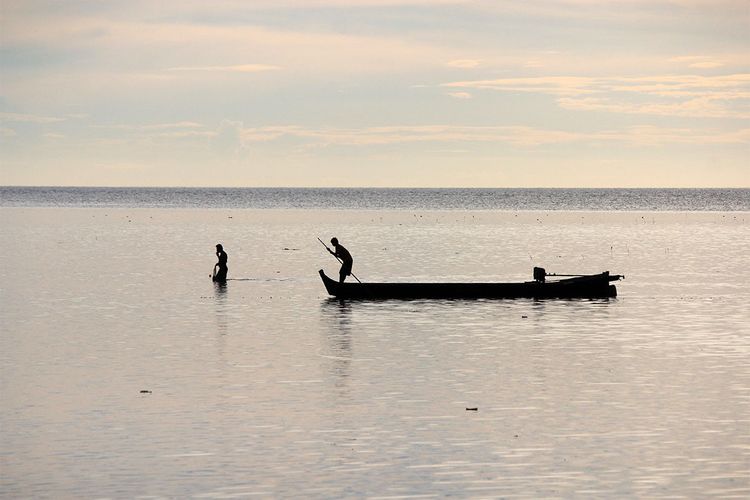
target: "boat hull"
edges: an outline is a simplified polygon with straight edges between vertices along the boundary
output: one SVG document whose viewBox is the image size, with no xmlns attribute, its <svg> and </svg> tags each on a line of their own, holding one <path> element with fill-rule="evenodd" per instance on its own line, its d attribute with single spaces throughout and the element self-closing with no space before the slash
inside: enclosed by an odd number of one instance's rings
<svg viewBox="0 0 750 500">
<path fill-rule="evenodd" d="M 328 277 L 321 269 L 319 273 L 327 291 L 332 296 L 343 299 L 474 299 L 478 298 L 499 299 L 528 298 L 538 299 L 551 298 L 611 298 L 617 295 L 616 287 L 609 282 L 621 278 L 608 272 L 595 275 L 583 276 L 558 281 L 544 282 L 535 281 L 519 283 L 357 283 L 351 282 L 340 283 Z"/>
</svg>

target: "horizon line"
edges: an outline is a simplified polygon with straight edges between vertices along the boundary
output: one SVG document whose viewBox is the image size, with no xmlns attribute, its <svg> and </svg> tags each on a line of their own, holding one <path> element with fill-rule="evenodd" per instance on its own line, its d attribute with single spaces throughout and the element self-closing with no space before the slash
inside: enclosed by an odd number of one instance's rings
<svg viewBox="0 0 750 500">
<path fill-rule="evenodd" d="M 440 190 L 459 189 L 472 190 L 517 189 L 540 190 L 544 189 L 551 190 L 582 189 L 617 190 L 656 190 L 660 189 L 677 190 L 698 190 L 702 189 L 723 190 L 748 190 L 750 186 L 685 186 L 681 187 L 675 186 L 576 186 L 572 187 L 560 186 L 217 186 L 205 186 L 153 185 L 149 186 L 141 185 L 36 185 L 14 184 L 0 184 L 0 188 L 66 188 L 111 189 L 298 189 L 302 190 L 325 189 L 339 190 L 352 189 L 362 190 L 367 189 L 418 190 Z"/>
</svg>

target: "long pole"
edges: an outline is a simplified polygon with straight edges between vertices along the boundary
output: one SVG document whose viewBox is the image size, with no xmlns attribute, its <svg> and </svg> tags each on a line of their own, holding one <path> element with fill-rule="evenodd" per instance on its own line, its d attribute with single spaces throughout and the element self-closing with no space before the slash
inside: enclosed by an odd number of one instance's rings
<svg viewBox="0 0 750 500">
<path fill-rule="evenodd" d="M 330 249 L 318 236 L 318 240 L 339 262 L 339 263 L 343 264 L 343 261 L 337 256 L 336 256 L 334 252 L 330 250 Z M 353 273 L 351 273 L 351 277 L 352 275 L 360 284 L 361 282 L 357 276 Z"/>
</svg>

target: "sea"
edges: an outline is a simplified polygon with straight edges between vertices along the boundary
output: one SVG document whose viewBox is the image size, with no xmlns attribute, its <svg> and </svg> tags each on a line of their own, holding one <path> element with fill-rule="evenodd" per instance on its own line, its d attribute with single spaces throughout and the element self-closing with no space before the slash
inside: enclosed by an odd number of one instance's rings
<svg viewBox="0 0 750 500">
<path fill-rule="evenodd" d="M 750 189 L 283 189 L 0 187 L 0 498 L 312 498 L 750 498 Z M 317 271 L 336 277 L 339 265 L 321 244 L 335 236 L 354 255 L 354 274 L 363 282 L 529 281 L 536 265 L 558 274 L 621 274 L 617 298 L 592 300 L 409 300 L 339 301 L 328 296 Z M 228 252 L 229 280 L 224 287 L 211 282 L 217 242 Z"/>
</svg>

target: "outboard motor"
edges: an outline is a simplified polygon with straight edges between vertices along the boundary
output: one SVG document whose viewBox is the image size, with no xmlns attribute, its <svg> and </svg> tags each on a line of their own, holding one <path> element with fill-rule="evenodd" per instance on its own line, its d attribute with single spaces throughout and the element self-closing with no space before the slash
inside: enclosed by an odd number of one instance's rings
<svg viewBox="0 0 750 500">
<path fill-rule="evenodd" d="M 533 270 L 533 276 L 534 280 L 540 283 L 544 283 L 545 281 L 546 276 L 546 272 L 544 268 L 538 267 L 534 267 Z"/>
</svg>

